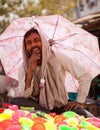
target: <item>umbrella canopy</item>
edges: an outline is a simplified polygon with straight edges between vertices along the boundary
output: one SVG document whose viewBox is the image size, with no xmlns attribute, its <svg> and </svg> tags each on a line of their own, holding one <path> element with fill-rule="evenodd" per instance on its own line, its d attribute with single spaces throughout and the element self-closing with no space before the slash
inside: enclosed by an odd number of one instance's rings
<svg viewBox="0 0 100 130">
<path fill-rule="evenodd" d="M 18 80 L 18 69 L 20 65 L 22 62 L 22 42 L 24 34 L 31 28 L 37 26 L 45 36 L 47 39 L 48 40 L 52 39 L 56 42 L 55 43 L 52 47 L 53 50 L 54 48 L 54 51 L 62 51 L 67 55 L 73 59 L 76 63 L 81 65 L 82 66 L 90 73 L 93 78 L 100 73 L 100 56 L 97 37 L 96 37 L 82 29 L 78 27 L 74 24 L 63 17 L 59 15 L 52 15 L 48 16 L 40 16 L 24 18 L 14 19 L 12 22 L 2 34 L 0 37 L 0 58 L 6 73 L 6 75 L 14 78 Z M 77 91 L 78 83 L 76 79 L 74 79 L 74 77 L 67 72 L 66 73 L 66 78 L 65 83 L 70 88 L 72 88 L 67 91 Z"/>
</svg>

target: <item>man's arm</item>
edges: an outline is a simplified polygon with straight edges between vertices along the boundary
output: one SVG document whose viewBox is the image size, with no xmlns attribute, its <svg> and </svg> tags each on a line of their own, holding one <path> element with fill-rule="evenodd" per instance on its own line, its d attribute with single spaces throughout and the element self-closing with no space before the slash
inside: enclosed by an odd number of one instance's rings
<svg viewBox="0 0 100 130">
<path fill-rule="evenodd" d="M 25 89 L 29 88 L 31 85 L 31 83 L 33 75 L 33 71 L 29 68 L 28 69 L 25 76 Z"/>
<path fill-rule="evenodd" d="M 78 80 L 79 86 L 77 100 L 78 103 L 84 103 L 88 94 L 90 87 L 90 85 L 92 78 L 88 72 L 83 68 L 72 60 L 72 59 L 65 55 L 65 54 L 62 53 L 58 55 L 60 56 L 58 57 L 61 63 L 63 68 L 67 71 L 72 74 L 72 76 L 76 77 L 74 78 Z"/>
<path fill-rule="evenodd" d="M 28 68 L 26 73 L 25 82 L 25 89 L 29 88 L 31 85 L 32 78 L 33 76 L 33 72 L 36 67 L 38 62 L 41 58 L 41 56 L 37 48 L 35 49 L 33 50 L 35 51 L 33 51 L 31 56 L 28 62 Z"/>
<path fill-rule="evenodd" d="M 36 67 L 38 58 L 38 56 L 39 55 L 35 54 L 34 55 L 33 54 L 29 60 L 28 67 L 25 77 L 25 89 L 29 88 L 31 85 L 32 78 L 33 76 L 33 72 Z"/>
</svg>

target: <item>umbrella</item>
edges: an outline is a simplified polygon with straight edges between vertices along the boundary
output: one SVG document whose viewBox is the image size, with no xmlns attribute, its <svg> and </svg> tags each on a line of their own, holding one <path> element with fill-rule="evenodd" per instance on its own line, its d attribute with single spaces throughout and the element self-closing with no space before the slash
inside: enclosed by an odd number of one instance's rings
<svg viewBox="0 0 100 130">
<path fill-rule="evenodd" d="M 93 78 L 97 75 L 100 74 L 100 56 L 97 37 L 96 37 L 84 30 L 74 24 L 60 15 L 51 15 L 47 16 L 37 16 L 22 18 L 14 19 L 4 32 L 2 34 L 0 37 L 0 58 L 5 70 L 7 76 L 12 77 L 18 80 L 18 69 L 20 65 L 22 62 L 22 41 L 23 37 L 27 30 L 28 30 L 33 27 L 38 26 L 38 27 L 48 40 L 52 39 L 56 42 L 55 43 L 52 47 L 53 50 L 58 51 L 62 51 L 67 55 L 72 58 L 75 62 L 79 64 L 83 67 L 90 73 Z M 66 76 L 65 85 L 66 83 L 69 89 L 68 91 L 77 91 L 78 86 L 78 82 L 72 75 L 67 72 L 66 71 Z"/>
</svg>

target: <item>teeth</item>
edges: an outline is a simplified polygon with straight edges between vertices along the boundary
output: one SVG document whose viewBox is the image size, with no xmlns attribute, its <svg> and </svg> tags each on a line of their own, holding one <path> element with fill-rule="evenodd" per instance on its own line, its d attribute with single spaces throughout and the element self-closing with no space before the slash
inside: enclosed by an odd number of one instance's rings
<svg viewBox="0 0 100 130">
<path fill-rule="evenodd" d="M 33 48 L 31 51 L 32 55 L 35 51 L 35 53 L 40 53 L 40 49 L 38 48 Z"/>
<path fill-rule="evenodd" d="M 34 48 L 33 50 L 40 50 L 38 48 Z"/>
</svg>

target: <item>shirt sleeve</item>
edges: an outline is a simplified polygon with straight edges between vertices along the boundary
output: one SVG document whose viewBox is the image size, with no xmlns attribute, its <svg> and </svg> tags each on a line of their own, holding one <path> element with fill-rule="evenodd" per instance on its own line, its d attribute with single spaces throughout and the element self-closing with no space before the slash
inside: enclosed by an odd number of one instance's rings
<svg viewBox="0 0 100 130">
<path fill-rule="evenodd" d="M 25 89 L 25 75 L 26 75 L 23 65 L 21 65 L 19 69 L 18 77 L 19 79 L 19 84 L 16 90 L 16 95 L 17 97 L 22 96 L 28 98 L 30 97 L 33 91 L 33 86 L 32 88 L 33 80 L 32 78 L 31 85 L 28 89 Z"/>
<path fill-rule="evenodd" d="M 77 102 L 82 103 L 84 103 L 88 94 L 89 91 L 92 78 L 88 72 L 81 66 L 78 64 L 74 62 L 76 61 L 74 61 L 69 57 L 63 53 L 60 53 L 58 57 L 62 67 L 64 68 L 62 69 L 64 69 L 70 73 L 71 73 L 72 76 L 76 78 L 74 79 L 77 79 L 79 84 L 78 94 L 77 98 Z"/>
</svg>

